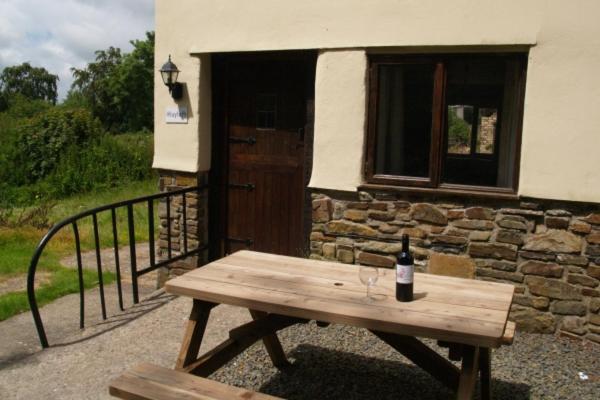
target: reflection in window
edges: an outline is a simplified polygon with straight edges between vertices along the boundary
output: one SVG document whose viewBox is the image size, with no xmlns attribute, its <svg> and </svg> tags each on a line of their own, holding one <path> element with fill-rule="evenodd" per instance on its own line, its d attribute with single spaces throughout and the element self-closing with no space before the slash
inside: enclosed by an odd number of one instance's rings
<svg viewBox="0 0 600 400">
<path fill-rule="evenodd" d="M 448 105 L 448 154 L 470 154 L 471 150 L 471 141 L 473 122 L 473 107 L 466 105 Z"/>
<path fill-rule="evenodd" d="M 480 108 L 479 110 L 477 143 L 476 152 L 480 154 L 494 154 L 494 146 L 498 113 L 497 109 L 493 108 Z"/>
<path fill-rule="evenodd" d="M 277 103 L 277 98 L 276 94 L 257 94 L 257 120 L 256 125 L 257 129 L 275 129 L 276 125 Z"/>
</svg>

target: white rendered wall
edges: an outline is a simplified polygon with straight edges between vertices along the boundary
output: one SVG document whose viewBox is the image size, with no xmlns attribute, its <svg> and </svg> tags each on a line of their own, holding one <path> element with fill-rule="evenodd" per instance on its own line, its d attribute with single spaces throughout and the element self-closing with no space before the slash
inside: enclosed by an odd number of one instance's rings
<svg viewBox="0 0 600 400">
<path fill-rule="evenodd" d="M 315 82 L 315 113 L 313 170 L 309 187 L 324 188 L 339 190 L 355 191 L 357 186 L 362 180 L 362 162 L 364 155 L 364 148 L 366 121 L 366 84 L 367 58 L 364 50 L 323 51 L 318 57 Z"/>
<path fill-rule="evenodd" d="M 185 171 L 208 170 L 210 166 L 210 90 L 209 52 L 302 49 L 320 49 L 315 86 L 315 145 L 311 186 L 328 189 L 353 190 L 363 181 L 362 171 L 366 133 L 366 52 L 389 52 L 434 51 L 520 49 L 530 47 L 520 168 L 519 194 L 540 198 L 600 202 L 600 46 L 600 1 L 584 0 L 569 2 L 557 0 L 453 0 L 347 0 L 343 1 L 219 0 L 156 0 L 156 70 L 166 60 L 169 52 L 182 71 L 181 80 L 188 84 L 191 116 L 189 125 L 164 125 L 164 108 L 172 102 L 158 75 L 155 79 L 155 167 Z"/>
</svg>

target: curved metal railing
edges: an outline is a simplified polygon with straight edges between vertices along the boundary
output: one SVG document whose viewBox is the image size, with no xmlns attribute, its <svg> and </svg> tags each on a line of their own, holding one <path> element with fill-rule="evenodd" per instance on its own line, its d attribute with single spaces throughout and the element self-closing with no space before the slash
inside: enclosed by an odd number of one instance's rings
<svg viewBox="0 0 600 400">
<path fill-rule="evenodd" d="M 127 219 L 133 298 L 134 305 L 139 302 L 137 278 L 158 268 L 163 267 L 171 263 L 199 253 L 208 249 L 207 244 L 200 246 L 200 240 L 193 250 L 188 248 L 187 210 L 188 204 L 188 196 L 197 195 L 199 199 L 202 192 L 207 189 L 207 185 L 202 185 L 155 194 L 118 202 L 90 209 L 60 221 L 51 228 L 38 243 L 30 263 L 27 279 L 27 291 L 30 308 L 42 347 L 46 349 L 49 345 L 35 296 L 35 276 L 39 260 L 46 246 L 55 235 L 68 225 L 72 226 L 75 242 L 80 302 L 80 328 L 84 327 L 85 314 L 83 268 L 79 230 L 77 223 L 81 219 L 92 216 L 94 241 L 102 315 L 103 319 L 107 319 L 102 270 L 102 262 L 97 217 L 99 213 L 110 211 L 111 217 L 119 307 L 123 310 L 123 298 L 121 282 L 117 220 L 117 208 L 127 208 Z M 137 264 L 135 234 L 134 204 L 147 203 L 150 265 L 139 270 Z M 154 200 L 165 201 L 166 205 L 166 219 L 168 223 L 167 246 L 167 257 L 157 262 L 155 251 L 154 212 Z M 180 230 L 183 235 L 183 251 L 181 247 L 175 256 L 173 253 L 171 231 L 171 204 L 176 197 L 181 197 L 181 213 L 183 229 Z"/>
</svg>

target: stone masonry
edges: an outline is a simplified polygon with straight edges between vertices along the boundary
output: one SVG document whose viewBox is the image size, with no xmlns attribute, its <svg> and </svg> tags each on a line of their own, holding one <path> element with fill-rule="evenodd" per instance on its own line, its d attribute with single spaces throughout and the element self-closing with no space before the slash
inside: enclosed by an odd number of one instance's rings
<svg viewBox="0 0 600 400">
<path fill-rule="evenodd" d="M 475 264 L 475 278 L 514 284 L 516 291 L 511 312 L 511 319 L 517 322 L 518 329 L 531 332 L 556 333 L 576 338 L 584 338 L 600 344 L 600 212 L 596 204 L 586 208 L 579 205 L 549 203 L 516 201 L 485 206 L 442 201 L 426 202 L 421 199 L 407 201 L 400 195 L 359 193 L 357 199 L 338 200 L 321 193 L 312 193 L 312 231 L 310 237 L 310 257 L 314 259 L 335 260 L 344 263 L 393 267 L 396 253 L 400 250 L 401 234 L 409 234 L 417 271 L 427 272 L 430 256 L 435 253 L 447 255 L 448 262 L 455 268 L 457 257 L 461 257 L 467 266 Z"/>
<path fill-rule="evenodd" d="M 168 256 L 168 235 L 171 235 L 171 245 L 172 257 L 180 255 L 184 249 L 183 220 L 183 195 L 171 197 L 170 204 L 170 221 L 167 220 L 166 199 L 161 200 L 158 209 L 158 214 L 160 222 L 160 230 L 157 255 L 158 260 L 165 260 Z M 191 192 L 186 194 L 187 209 L 186 213 L 187 237 L 188 251 L 198 248 L 206 243 L 206 202 L 208 194 L 204 191 L 200 193 Z M 178 173 L 167 171 L 160 171 L 159 188 L 161 192 L 172 191 L 201 184 L 205 181 L 206 177 L 202 175 Z M 200 254 L 173 263 L 167 267 L 159 269 L 158 282 L 159 287 L 163 286 L 165 281 L 173 276 L 180 275 L 185 272 L 202 265 L 205 261 L 206 254 Z"/>
</svg>

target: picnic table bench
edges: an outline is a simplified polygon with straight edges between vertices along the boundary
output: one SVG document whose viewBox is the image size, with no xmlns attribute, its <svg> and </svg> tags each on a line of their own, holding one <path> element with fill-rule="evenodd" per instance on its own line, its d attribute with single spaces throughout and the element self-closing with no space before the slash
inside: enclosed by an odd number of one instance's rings
<svg viewBox="0 0 600 400">
<path fill-rule="evenodd" d="M 359 266 L 312 260 L 248 251 L 240 251 L 169 281 L 166 285 L 166 292 L 193 298 L 193 305 L 176 364 L 176 371 L 160 374 L 161 386 L 171 382 L 173 387 L 184 386 L 181 372 L 206 377 L 224 365 L 258 340 L 262 340 L 274 365 L 281 368 L 289 364 L 275 332 L 290 326 L 314 320 L 324 323 L 338 323 L 367 329 L 455 392 L 458 399 L 472 399 L 476 381 L 480 377 L 481 399 L 491 399 L 491 350 L 511 343 L 514 336 L 514 324 L 507 321 L 514 291 L 513 285 L 415 273 L 414 284 L 415 300 L 405 304 L 395 300 L 395 270 L 381 268 L 379 279 L 372 292 L 380 300 L 366 301 L 365 288 L 358 280 Z M 249 308 L 253 320 L 229 332 L 229 338 L 198 358 L 198 353 L 211 309 L 220 303 Z M 431 338 L 449 344 L 454 357 L 462 362 L 460 369 L 416 338 Z M 209 380 L 195 381 L 191 376 L 184 382 L 208 388 L 215 383 Z M 146 399 L 170 399 L 170 397 L 138 397 L 125 398 Z M 153 375 L 140 378 L 144 382 L 154 382 Z M 259 399 L 272 397 L 249 397 Z"/>
<path fill-rule="evenodd" d="M 129 370 L 111 382 L 108 392 L 113 396 L 128 400 L 259 400 L 275 400 L 280 398 L 231 386 L 215 381 L 147 363 L 142 363 Z"/>
</svg>

